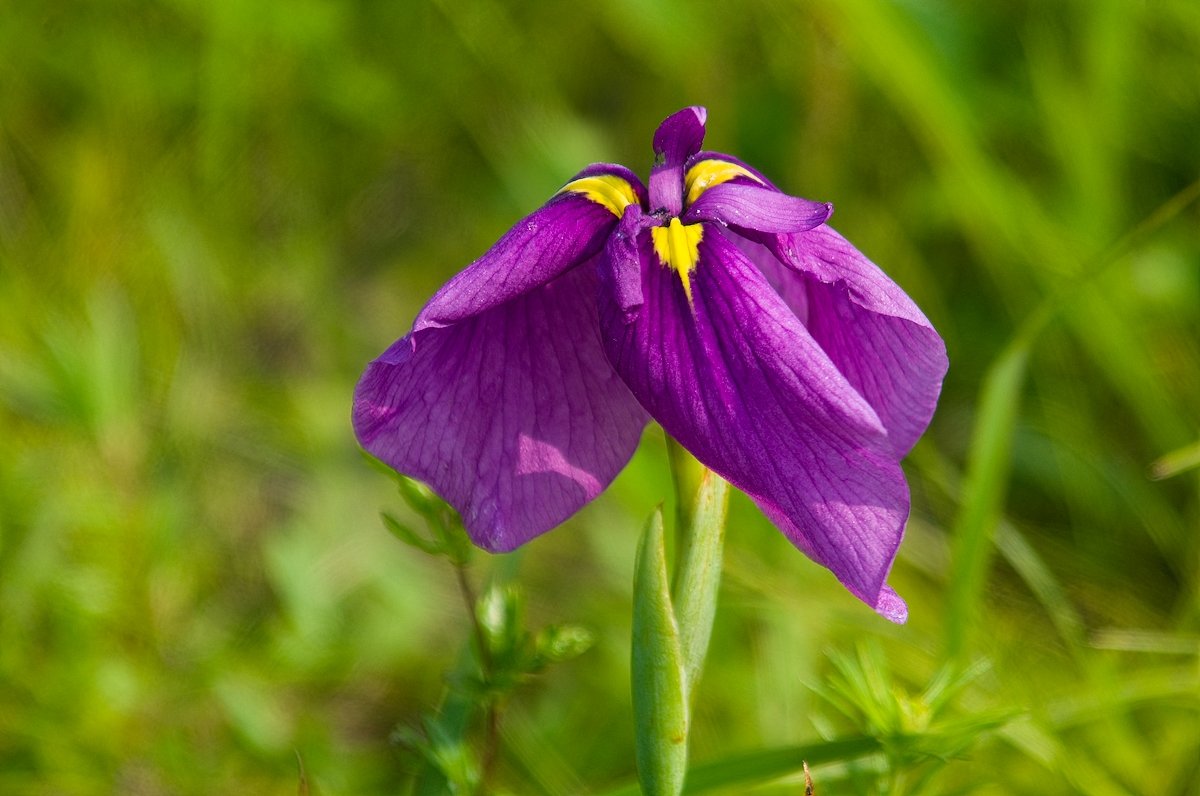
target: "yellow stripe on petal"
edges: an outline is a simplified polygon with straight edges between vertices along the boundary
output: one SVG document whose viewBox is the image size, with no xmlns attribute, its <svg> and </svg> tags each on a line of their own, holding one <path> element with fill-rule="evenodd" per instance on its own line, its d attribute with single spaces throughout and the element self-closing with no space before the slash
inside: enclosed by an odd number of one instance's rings
<svg viewBox="0 0 1200 796">
<path fill-rule="evenodd" d="M 663 266 L 671 268 L 679 274 L 689 305 L 692 303 L 691 280 L 691 272 L 696 268 L 699 257 L 698 246 L 703 234 L 702 224 L 683 225 L 676 216 L 668 226 L 651 228 L 654 249 Z"/>
<path fill-rule="evenodd" d="M 618 218 L 622 217 L 625 207 L 639 202 L 636 193 L 628 181 L 613 175 L 597 175 L 574 180 L 563 187 L 559 193 L 568 192 L 578 193 L 605 207 Z"/>
<path fill-rule="evenodd" d="M 690 205 L 696 201 L 703 192 L 709 188 L 738 177 L 747 177 L 762 185 L 762 180 L 745 168 L 737 164 L 718 159 L 707 159 L 696 163 L 688 171 L 685 177 L 686 204 Z"/>
</svg>

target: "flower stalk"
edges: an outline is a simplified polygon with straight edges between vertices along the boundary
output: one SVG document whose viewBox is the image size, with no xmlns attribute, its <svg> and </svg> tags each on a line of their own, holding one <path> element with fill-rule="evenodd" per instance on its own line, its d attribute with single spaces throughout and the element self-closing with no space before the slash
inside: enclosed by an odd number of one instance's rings
<svg viewBox="0 0 1200 796">
<path fill-rule="evenodd" d="M 636 749 L 639 778 L 643 792 L 649 796 L 675 796 L 682 792 L 687 768 L 687 743 L 694 693 L 703 667 L 715 615 L 729 487 L 724 480 L 700 464 L 672 439 L 667 440 L 677 501 L 675 566 L 673 577 L 668 575 L 664 525 L 661 506 L 649 518 L 639 549 L 635 577 L 631 673 L 636 735 Z"/>
</svg>

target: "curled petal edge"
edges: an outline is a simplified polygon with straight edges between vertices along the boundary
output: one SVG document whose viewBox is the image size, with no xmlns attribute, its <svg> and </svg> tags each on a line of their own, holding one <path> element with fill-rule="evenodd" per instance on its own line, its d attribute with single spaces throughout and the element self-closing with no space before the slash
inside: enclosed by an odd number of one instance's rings
<svg viewBox="0 0 1200 796">
<path fill-rule="evenodd" d="M 824 223 L 834 211 L 831 204 L 791 196 L 773 189 L 740 181 L 727 181 L 709 187 L 701 193 L 684 215 L 684 222 L 705 221 L 719 222 L 738 228 L 752 230 L 763 233 L 795 233 L 808 231 Z"/>
</svg>

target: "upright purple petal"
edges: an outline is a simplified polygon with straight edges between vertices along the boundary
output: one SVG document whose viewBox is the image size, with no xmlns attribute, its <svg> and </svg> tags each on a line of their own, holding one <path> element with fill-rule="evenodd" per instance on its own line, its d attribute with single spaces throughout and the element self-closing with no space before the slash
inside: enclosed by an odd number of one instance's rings
<svg viewBox="0 0 1200 796">
<path fill-rule="evenodd" d="M 517 223 L 486 253 L 453 278 L 434 295 L 416 319 L 414 330 L 446 326 L 500 304 L 548 282 L 596 254 L 620 218 L 626 202 L 639 204 L 645 201 L 645 191 L 637 177 L 625 167 L 612 164 L 594 164 L 581 172 L 543 206 Z M 589 185 L 599 190 L 587 190 Z"/>
<path fill-rule="evenodd" d="M 684 178 L 684 166 L 688 159 L 700 150 L 705 133 L 706 111 L 703 107 L 693 106 L 672 114 L 660 124 L 653 138 L 655 162 L 652 168 L 649 183 L 651 212 L 666 209 L 671 216 L 678 216 L 682 210 Z"/>
<path fill-rule="evenodd" d="M 608 362 L 602 350 L 597 321 L 595 270 L 590 264 L 444 328 L 428 326 L 400 340 L 369 366 L 356 389 L 353 416 L 355 431 L 364 448 L 396 470 L 427 482 L 460 512 L 472 540 L 490 551 L 508 551 L 559 524 L 596 496 L 610 483 L 634 452 L 647 416 Z"/>
<path fill-rule="evenodd" d="M 697 164 L 707 160 L 717 160 L 726 162 L 733 165 L 746 172 L 751 179 L 769 188 L 779 190 L 764 174 L 754 167 L 735 157 L 727 154 L 708 150 L 702 150 L 691 157 L 686 165 L 689 170 Z"/>
<path fill-rule="evenodd" d="M 899 543 L 909 508 L 907 485 L 894 458 L 884 449 L 885 433 L 874 411 L 831 362 L 795 315 L 752 263 L 714 225 L 706 224 L 699 246 L 701 259 L 694 273 L 690 306 L 677 275 L 659 265 L 645 232 L 641 240 L 642 309 L 633 319 L 602 290 L 601 324 L 608 357 L 644 407 L 698 459 L 754 498 L 790 540 L 810 557 L 832 570 L 851 592 L 894 621 L 903 619 L 902 603 L 884 584 Z"/>
<path fill-rule="evenodd" d="M 785 286 L 783 295 L 806 292 L 805 319 L 809 332 L 856 390 L 868 400 L 887 429 L 891 451 L 898 459 L 908 452 L 927 427 L 935 409 L 948 363 L 944 342 L 921 311 L 895 283 L 832 228 L 823 225 L 809 231 L 770 239 L 770 252 L 752 258 L 766 271 L 776 271 L 767 277 Z"/>
</svg>

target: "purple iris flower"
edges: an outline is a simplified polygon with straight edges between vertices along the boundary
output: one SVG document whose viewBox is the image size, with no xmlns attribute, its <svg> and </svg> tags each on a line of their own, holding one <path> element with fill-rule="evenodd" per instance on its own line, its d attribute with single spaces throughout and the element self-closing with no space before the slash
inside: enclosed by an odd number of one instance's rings
<svg viewBox="0 0 1200 796">
<path fill-rule="evenodd" d="M 783 194 L 759 172 L 729 155 L 701 151 L 706 112 L 693 106 L 668 117 L 657 130 L 648 191 L 629 169 L 608 163 L 589 166 L 437 292 L 416 318 L 412 330 L 369 365 L 356 389 L 352 421 L 362 447 L 395 469 L 427 482 L 461 513 L 469 537 L 489 551 L 508 551 L 555 527 L 599 494 L 628 462 L 650 417 L 704 464 L 749 495 L 797 548 L 833 572 L 850 591 L 891 621 L 905 622 L 908 608 L 886 582 L 909 512 L 909 491 L 899 464 L 931 419 L 948 364 L 943 341 L 910 297 L 826 223 L 832 206 Z"/>
</svg>

